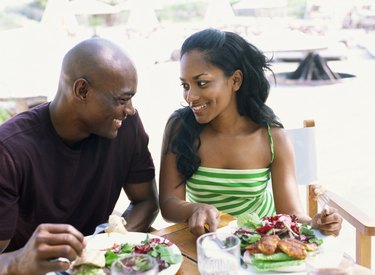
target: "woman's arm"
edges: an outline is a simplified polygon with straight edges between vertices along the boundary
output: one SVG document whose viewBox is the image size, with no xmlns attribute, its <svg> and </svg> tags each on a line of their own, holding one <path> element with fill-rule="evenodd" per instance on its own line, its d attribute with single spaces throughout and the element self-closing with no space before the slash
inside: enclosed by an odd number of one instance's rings
<svg viewBox="0 0 375 275">
<path fill-rule="evenodd" d="M 219 213 L 217 209 L 211 205 L 187 202 L 186 199 L 186 186 L 182 176 L 177 169 L 176 155 L 168 150 L 168 136 L 166 133 L 170 133 L 167 125 L 163 140 L 160 166 L 159 189 L 159 200 L 161 213 L 164 219 L 173 222 L 188 222 L 191 231 L 196 235 L 200 235 L 204 233 L 204 225 L 208 224 L 211 231 L 215 231 L 219 222 Z"/>
</svg>

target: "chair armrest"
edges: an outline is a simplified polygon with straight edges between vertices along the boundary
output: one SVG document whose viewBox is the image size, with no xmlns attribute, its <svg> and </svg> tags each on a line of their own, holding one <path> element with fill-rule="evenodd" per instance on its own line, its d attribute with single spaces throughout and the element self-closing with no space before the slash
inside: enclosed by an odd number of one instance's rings
<svg viewBox="0 0 375 275">
<path fill-rule="evenodd" d="M 347 200 L 336 194 L 330 191 L 326 190 L 325 194 L 329 199 L 329 205 L 337 209 L 339 214 L 354 227 L 360 232 L 364 235 L 371 236 L 375 236 L 375 220 L 367 215 L 361 210 L 359 209 Z"/>
</svg>

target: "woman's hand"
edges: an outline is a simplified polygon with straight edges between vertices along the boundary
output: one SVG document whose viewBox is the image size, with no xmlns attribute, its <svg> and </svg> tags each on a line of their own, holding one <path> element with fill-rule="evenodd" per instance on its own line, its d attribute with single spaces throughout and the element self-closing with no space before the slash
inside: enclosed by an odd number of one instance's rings
<svg viewBox="0 0 375 275">
<path fill-rule="evenodd" d="M 11 274 L 43 274 L 53 271 L 63 271 L 69 268 L 69 262 L 59 261 L 51 261 L 51 259 L 55 259 L 60 257 L 65 258 L 71 261 L 75 260 L 77 256 L 81 255 L 82 251 L 86 245 L 83 235 L 71 225 L 63 224 L 42 224 L 38 226 L 29 240 L 23 248 L 12 253 L 12 258 L 8 264 L 7 271 Z"/>
<path fill-rule="evenodd" d="M 220 219 L 219 211 L 213 206 L 212 205 L 202 204 L 197 203 L 195 209 L 193 213 L 189 219 L 188 222 L 190 230 L 194 235 L 199 236 L 205 233 L 206 233 L 205 226 L 207 224 L 210 232 L 215 232 L 219 223 Z"/>
<path fill-rule="evenodd" d="M 330 207 L 326 207 L 319 213 L 317 213 L 311 222 L 312 227 L 315 228 L 319 229 L 324 235 L 329 235 L 338 236 L 342 226 L 342 221 L 343 221 L 342 217 L 338 214 L 336 209 Z"/>
</svg>

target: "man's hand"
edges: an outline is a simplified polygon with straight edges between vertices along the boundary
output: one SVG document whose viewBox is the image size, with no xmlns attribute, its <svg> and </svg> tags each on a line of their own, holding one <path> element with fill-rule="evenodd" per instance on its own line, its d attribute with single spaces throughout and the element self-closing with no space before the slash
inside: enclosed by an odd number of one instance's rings
<svg viewBox="0 0 375 275">
<path fill-rule="evenodd" d="M 69 261 L 59 261 L 55 259 L 61 257 L 71 261 L 75 260 L 77 256 L 81 255 L 82 251 L 86 245 L 83 235 L 71 225 L 63 224 L 42 224 L 38 226 L 29 240 L 23 248 L 13 252 L 1 254 L 0 257 L 0 265 L 3 269 L 0 268 L 0 274 L 15 274 L 19 275 L 28 274 L 43 275 L 48 272 L 57 271 L 63 271 L 69 268 Z"/>
<path fill-rule="evenodd" d="M 219 212 L 215 207 L 210 205 L 204 204 L 197 204 L 196 203 L 197 207 L 189 219 L 188 222 L 190 230 L 194 235 L 199 236 L 205 233 L 205 225 L 209 225 L 208 226 L 210 232 L 215 232 L 220 221 Z"/>
</svg>

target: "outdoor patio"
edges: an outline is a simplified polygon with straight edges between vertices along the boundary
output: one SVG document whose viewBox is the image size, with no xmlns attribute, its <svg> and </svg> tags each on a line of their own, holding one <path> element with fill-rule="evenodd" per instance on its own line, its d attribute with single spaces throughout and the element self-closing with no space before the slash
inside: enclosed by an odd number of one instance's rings
<svg viewBox="0 0 375 275">
<path fill-rule="evenodd" d="M 367 34 L 360 31 L 341 33 L 347 42 L 346 57 L 342 59 L 328 60 L 328 64 L 334 72 L 343 72 L 356 76 L 330 85 L 297 85 L 273 84 L 268 102 L 287 128 L 302 127 L 302 119 L 315 119 L 317 129 L 318 161 L 319 180 L 321 184 L 343 196 L 375 219 L 372 200 L 375 196 L 373 173 L 375 166 L 375 149 L 374 145 L 375 133 L 373 125 L 375 95 L 373 87 L 374 83 L 375 60 L 363 42 L 368 41 Z M 151 36 L 129 38 L 117 28 L 96 28 L 97 34 L 115 41 L 124 46 L 135 61 L 138 68 L 139 80 L 138 91 L 133 103 L 138 109 L 150 138 L 150 147 L 158 172 L 163 128 L 169 115 L 182 104 L 182 92 L 179 81 L 179 63 L 170 59 L 171 52 L 178 48 L 185 35 L 195 30 L 196 25 L 181 24 L 162 28 Z M 92 35 L 92 29 L 70 36 L 41 25 L 35 25 L 26 28 L 0 32 L 0 70 L 0 97 L 15 97 L 46 96 L 50 101 L 53 97 L 56 89 L 61 61 L 66 50 L 79 41 Z M 356 254 L 354 248 L 355 235 L 353 229 L 345 224 L 342 234 L 347 242 L 339 244 L 352 255 Z M 275 73 L 283 73 L 293 71 L 298 67 L 298 61 L 288 62 L 276 59 L 272 66 Z M 118 211 L 126 207 L 126 197 L 122 196 L 117 206 Z M 155 223 L 156 228 L 164 226 L 165 223 L 160 216 Z M 373 255 L 372 264 L 375 265 L 375 249 L 373 244 Z"/>
</svg>

